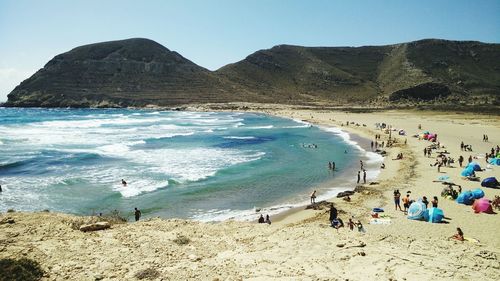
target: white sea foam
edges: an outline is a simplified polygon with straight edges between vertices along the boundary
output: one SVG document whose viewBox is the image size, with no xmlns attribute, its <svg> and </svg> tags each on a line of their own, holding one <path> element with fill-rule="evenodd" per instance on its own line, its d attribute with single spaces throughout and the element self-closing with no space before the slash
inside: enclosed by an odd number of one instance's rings
<svg viewBox="0 0 500 281">
<path fill-rule="evenodd" d="M 271 125 L 267 125 L 265 126 L 260 126 L 246 127 L 248 129 L 271 129 L 275 126 Z"/>
<path fill-rule="evenodd" d="M 243 151 L 228 149 L 204 148 L 194 148 L 190 149 L 169 149 L 141 150 L 133 150 L 128 152 L 124 156 L 128 161 L 146 165 L 144 169 L 154 172 L 166 174 L 175 180 L 181 182 L 201 180 L 214 175 L 220 170 L 238 164 L 253 161 L 260 159 L 266 153 L 257 151 Z"/>
<path fill-rule="evenodd" d="M 124 197 L 131 197 L 139 195 L 143 193 L 150 192 L 163 188 L 168 187 L 168 181 L 158 182 L 141 179 L 136 181 L 128 181 L 126 186 L 124 186 L 120 183 L 115 184 L 113 187 L 114 190 L 119 192 Z"/>
</svg>

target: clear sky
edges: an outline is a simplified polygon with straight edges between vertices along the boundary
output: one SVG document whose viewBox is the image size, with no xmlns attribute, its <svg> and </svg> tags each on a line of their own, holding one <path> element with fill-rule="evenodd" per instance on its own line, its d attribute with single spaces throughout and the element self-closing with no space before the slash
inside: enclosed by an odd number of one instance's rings
<svg viewBox="0 0 500 281">
<path fill-rule="evenodd" d="M 363 1 L 305 0 L 301 1 L 289 0 L 178 0 L 149 1 L 79 0 L 0 0 L 0 101 L 6 100 L 6 96 L 13 88 L 40 68 L 54 56 L 83 44 L 136 37 L 150 38 L 206 68 L 214 70 L 226 64 L 238 61 L 257 50 L 268 48 L 278 44 L 291 44 L 309 46 L 345 46 L 378 45 L 404 42 L 427 38 L 438 38 L 456 40 L 475 40 L 500 44 L 500 0 L 439 0 L 391 1 L 379 0 Z"/>
</svg>

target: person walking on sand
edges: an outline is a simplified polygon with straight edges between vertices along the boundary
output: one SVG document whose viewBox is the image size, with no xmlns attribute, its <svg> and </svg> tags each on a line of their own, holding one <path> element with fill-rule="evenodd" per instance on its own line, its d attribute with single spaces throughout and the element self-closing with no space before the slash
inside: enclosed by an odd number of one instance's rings
<svg viewBox="0 0 500 281">
<path fill-rule="evenodd" d="M 136 208 L 138 207 L 135 207 L 134 210 L 135 210 L 134 215 L 135 213 L 135 221 L 139 221 L 140 218 L 142 214 L 141 211 Z"/>
<path fill-rule="evenodd" d="M 360 179 L 360 171 L 358 171 L 357 178 L 357 182 L 359 185 Z"/>
<path fill-rule="evenodd" d="M 315 204 L 316 202 L 315 203 L 316 195 L 316 190 L 315 190 L 311 193 L 310 197 L 311 201 L 311 204 Z"/>
<path fill-rule="evenodd" d="M 366 185 L 366 170 L 363 170 L 363 180 Z"/>
</svg>

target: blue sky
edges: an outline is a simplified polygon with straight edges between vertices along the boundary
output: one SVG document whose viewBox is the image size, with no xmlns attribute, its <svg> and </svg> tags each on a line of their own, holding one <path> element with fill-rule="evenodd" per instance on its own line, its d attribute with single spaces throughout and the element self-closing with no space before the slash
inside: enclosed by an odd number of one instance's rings
<svg viewBox="0 0 500 281">
<path fill-rule="evenodd" d="M 0 101 L 5 100 L 8 93 L 23 80 L 28 77 L 56 55 L 83 44 L 135 37 L 142 37 L 154 40 L 200 65 L 212 70 L 227 64 L 241 60 L 254 51 L 271 47 L 278 44 L 291 44 L 309 46 L 346 46 L 379 45 L 411 41 L 426 38 L 439 38 L 457 40 L 475 40 L 500 44 L 500 0 L 478 0 L 474 1 L 450 0 L 387 1 L 381 0 L 363 1 L 265 0 L 243 1 L 234 0 L 124 1 L 102 0 L 72 1 L 54 0 L 37 1 L 21 0 L 0 0 Z"/>
</svg>

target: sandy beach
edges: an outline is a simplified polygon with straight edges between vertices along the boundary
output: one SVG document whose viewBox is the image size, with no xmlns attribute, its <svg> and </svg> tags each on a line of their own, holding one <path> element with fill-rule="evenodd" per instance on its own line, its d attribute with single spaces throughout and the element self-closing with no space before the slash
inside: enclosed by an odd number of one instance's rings
<svg viewBox="0 0 500 281">
<path fill-rule="evenodd" d="M 375 127 L 375 123 L 384 123 L 406 131 L 406 136 L 397 135 L 397 131 L 390 136 L 398 141 L 391 147 L 386 148 L 385 165 L 377 179 L 359 187 L 349 202 L 337 198 L 328 200 L 339 210 L 339 217 L 346 222 L 351 217 L 362 222 L 365 232 L 352 231 L 347 227 L 337 230 L 330 227 L 328 208 L 294 210 L 274 221 L 272 225 L 230 221 L 219 223 L 204 223 L 181 220 L 148 219 L 134 223 L 115 224 L 108 230 L 84 233 L 70 226 L 92 218 L 46 212 L 36 213 L 0 213 L 0 258 L 28 258 L 38 261 L 45 272 L 43 280 L 140 280 L 142 272 L 150 272 L 150 280 L 497 280 L 500 273 L 500 219 L 498 214 L 475 214 L 471 207 L 441 197 L 442 182 L 436 182 L 440 176 L 449 176 L 448 180 L 467 190 L 480 187 L 480 182 L 466 181 L 460 175 L 461 169 L 456 161 L 451 167 L 441 167 L 440 173 L 434 165 L 436 153 L 430 159 L 422 152 L 431 142 L 412 137 L 424 131 L 437 132 L 439 142 L 452 158 L 472 156 L 486 171 L 476 172 L 480 178 L 493 177 L 500 179 L 500 166 L 487 167 L 483 154 L 500 143 L 500 117 L 467 113 L 447 113 L 419 111 L 377 111 L 362 113 L 353 113 L 340 110 L 312 109 L 270 105 L 246 105 L 249 110 L 306 121 L 316 125 L 335 127 L 369 140 L 374 140 L 375 133 L 381 135 L 380 141 L 387 142 L 389 135 Z M 432 223 L 407 219 L 403 212 L 394 209 L 393 192 L 397 188 L 404 195 L 411 190 L 411 199 L 439 197 L 439 207 L 444 211 L 446 223 Z M 371 211 L 375 207 L 384 208 L 387 224 L 370 225 Z M 448 240 L 461 227 L 466 236 L 479 242 Z M 491 199 L 500 194 L 500 189 L 482 188 L 486 198 Z M 461 141 L 472 146 L 472 152 L 460 151 Z M 399 152 L 403 154 L 403 160 L 393 160 Z M 489 142 L 482 141 L 483 134 L 488 134 Z M 208 110 L 208 108 L 192 107 L 197 110 Z M 181 244 L 180 236 L 186 237 Z M 358 171 L 352 171 L 354 178 Z M 15 222 L 7 223 L 8 218 Z"/>
</svg>

